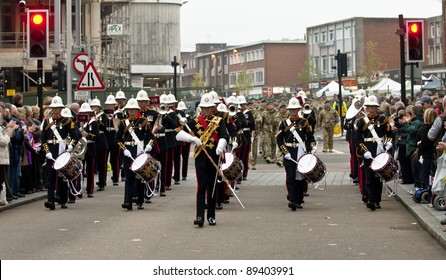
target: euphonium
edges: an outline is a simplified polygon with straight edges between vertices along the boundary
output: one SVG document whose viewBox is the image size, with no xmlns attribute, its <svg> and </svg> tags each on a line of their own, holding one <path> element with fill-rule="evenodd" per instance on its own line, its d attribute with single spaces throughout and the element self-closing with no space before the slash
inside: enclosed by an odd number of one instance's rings
<svg viewBox="0 0 446 280">
<path fill-rule="evenodd" d="M 302 111 L 303 113 L 309 115 L 307 114 L 311 114 L 312 110 L 311 105 L 307 103 L 303 105 Z"/>
<path fill-rule="evenodd" d="M 87 139 L 84 137 L 83 137 L 79 139 L 77 143 L 73 149 L 71 153 L 73 157 L 80 160 L 84 160 L 84 157 L 87 150 Z"/>
<path fill-rule="evenodd" d="M 228 105 L 228 111 L 230 116 L 234 116 L 237 112 L 237 105 L 232 103 Z"/>
<path fill-rule="evenodd" d="M 164 115 L 165 113 L 166 115 L 169 110 L 168 106 L 166 105 L 168 104 L 160 104 L 158 112 L 163 115 Z"/>
</svg>

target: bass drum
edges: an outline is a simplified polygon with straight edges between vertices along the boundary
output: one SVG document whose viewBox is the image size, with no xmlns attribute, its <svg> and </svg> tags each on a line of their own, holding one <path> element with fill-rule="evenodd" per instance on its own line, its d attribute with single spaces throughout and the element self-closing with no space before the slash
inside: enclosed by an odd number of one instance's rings
<svg viewBox="0 0 446 280">
<path fill-rule="evenodd" d="M 371 164 L 371 169 L 377 173 L 379 177 L 380 177 L 386 182 L 387 182 L 395 178 L 398 172 L 398 164 L 396 160 L 392 158 L 389 154 L 384 152 L 385 153 L 378 154 L 373 160 Z"/>
<path fill-rule="evenodd" d="M 147 183 L 149 183 L 154 180 L 161 169 L 161 164 L 150 155 L 146 153 L 142 153 L 137 157 L 134 160 L 131 166 L 130 165 L 130 170 L 133 172 L 143 180 Z"/>
<path fill-rule="evenodd" d="M 227 152 L 225 154 L 225 163 L 222 164 L 221 168 L 223 173 L 230 183 L 231 182 L 235 181 L 238 179 L 242 176 L 243 170 L 243 162 L 231 153 Z"/>
<path fill-rule="evenodd" d="M 53 165 L 53 168 L 58 172 L 65 178 L 70 181 L 72 181 L 76 179 L 81 174 L 80 169 L 81 169 L 79 164 L 77 160 L 68 152 L 64 152 L 58 156 Z"/>
<path fill-rule="evenodd" d="M 324 163 L 316 156 L 312 154 L 306 154 L 300 158 L 297 165 L 297 171 L 303 175 L 307 180 L 313 183 L 315 183 L 321 181 L 325 175 L 326 171 L 326 168 Z"/>
</svg>

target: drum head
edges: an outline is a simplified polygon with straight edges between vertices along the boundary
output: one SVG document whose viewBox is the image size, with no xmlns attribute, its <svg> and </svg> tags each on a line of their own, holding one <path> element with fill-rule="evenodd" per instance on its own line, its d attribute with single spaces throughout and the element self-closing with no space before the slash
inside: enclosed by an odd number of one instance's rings
<svg viewBox="0 0 446 280">
<path fill-rule="evenodd" d="M 222 164 L 221 169 L 224 170 L 228 169 L 234 161 L 234 155 L 231 153 L 225 153 L 225 163 Z"/>
<path fill-rule="evenodd" d="M 317 164 L 317 158 L 315 155 L 311 154 L 306 154 L 300 158 L 297 168 L 300 173 L 304 174 L 309 172 L 312 171 Z"/>
<path fill-rule="evenodd" d="M 66 165 L 69 161 L 71 157 L 71 154 L 67 152 L 63 152 L 65 153 L 60 154 L 55 161 L 53 165 L 53 168 L 56 170 L 58 170 L 66 166 Z"/>
<path fill-rule="evenodd" d="M 386 153 L 382 153 L 378 155 L 374 158 L 374 159 L 371 164 L 371 169 L 374 170 L 379 170 L 385 166 L 388 163 L 390 155 Z"/>
<path fill-rule="evenodd" d="M 135 171 L 141 168 L 145 163 L 148 157 L 148 154 L 144 153 L 140 155 L 133 161 L 133 162 L 130 168 L 133 171 Z"/>
</svg>

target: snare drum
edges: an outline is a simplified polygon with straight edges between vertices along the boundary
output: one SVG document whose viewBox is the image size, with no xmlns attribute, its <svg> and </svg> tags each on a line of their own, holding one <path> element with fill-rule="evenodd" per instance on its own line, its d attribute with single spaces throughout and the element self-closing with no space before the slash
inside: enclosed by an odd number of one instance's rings
<svg viewBox="0 0 446 280">
<path fill-rule="evenodd" d="M 392 158 L 389 154 L 384 152 L 385 153 L 378 154 L 373 160 L 371 164 L 371 169 L 377 173 L 385 182 L 392 180 L 397 175 L 398 169 L 398 165 L 396 160 Z"/>
<path fill-rule="evenodd" d="M 81 174 L 79 166 L 76 159 L 68 152 L 64 152 L 58 156 L 53 165 L 53 167 L 56 171 L 61 173 L 67 180 L 72 181 L 78 177 Z"/>
<path fill-rule="evenodd" d="M 326 170 L 325 164 L 316 156 L 312 154 L 306 154 L 300 158 L 297 165 L 297 171 L 301 173 L 307 180 L 313 183 L 319 182 L 325 176 Z"/>
<path fill-rule="evenodd" d="M 225 163 L 222 164 L 221 168 L 223 172 L 223 173 L 228 180 L 228 181 L 232 182 L 238 179 L 242 176 L 243 168 L 243 162 L 231 153 L 227 152 L 225 154 Z"/>
<path fill-rule="evenodd" d="M 141 178 L 147 183 L 153 181 L 156 177 L 161 168 L 160 163 L 153 158 L 153 157 L 146 153 L 142 153 L 134 160 L 129 169 Z"/>
</svg>

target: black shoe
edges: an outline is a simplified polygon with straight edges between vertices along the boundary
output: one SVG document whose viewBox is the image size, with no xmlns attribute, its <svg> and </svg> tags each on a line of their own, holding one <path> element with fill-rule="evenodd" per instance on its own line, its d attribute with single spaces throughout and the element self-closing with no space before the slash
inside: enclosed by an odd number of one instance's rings
<svg viewBox="0 0 446 280">
<path fill-rule="evenodd" d="M 96 190 L 99 191 L 104 191 L 104 187 L 100 187 Z"/>
<path fill-rule="evenodd" d="M 160 192 L 160 196 L 163 197 L 167 196 L 166 195 L 165 192 Z"/>
<path fill-rule="evenodd" d="M 19 192 L 17 195 L 19 197 L 25 197 L 25 194 Z"/>
<path fill-rule="evenodd" d="M 132 210 L 132 204 L 130 203 L 124 203 L 121 205 L 123 209 Z"/>
<path fill-rule="evenodd" d="M 363 196 L 362 197 L 362 201 L 365 203 L 369 202 L 368 201 L 367 197 Z"/>
<path fill-rule="evenodd" d="M 145 203 L 149 203 L 147 204 L 151 203 L 151 199 L 149 198 L 145 200 Z"/>
<path fill-rule="evenodd" d="M 143 210 L 144 208 L 143 204 L 137 204 L 137 209 L 139 210 Z"/>
<path fill-rule="evenodd" d="M 11 197 L 14 199 L 18 199 L 18 196 L 14 195 Z"/>
<path fill-rule="evenodd" d="M 215 218 L 211 217 L 209 217 L 208 220 L 209 225 L 211 226 L 215 226 L 216 224 Z"/>
<path fill-rule="evenodd" d="M 75 200 L 74 199 L 70 199 L 69 198 L 68 203 L 71 204 L 75 203 Z"/>
<path fill-rule="evenodd" d="M 166 190 L 171 190 L 171 186 L 166 186 Z"/>
<path fill-rule="evenodd" d="M 446 219 L 444 219 L 439 222 L 443 225 L 446 225 Z"/>
<path fill-rule="evenodd" d="M 298 209 L 302 209 L 303 207 L 304 206 L 300 203 L 297 203 L 296 206 Z"/>
<path fill-rule="evenodd" d="M 309 193 L 308 192 L 304 192 L 303 195 L 305 196 L 309 196 Z"/>
<path fill-rule="evenodd" d="M 88 194 L 88 196 L 87 194 L 88 198 L 93 198 L 93 194 Z"/>
<path fill-rule="evenodd" d="M 377 209 L 381 209 L 381 207 L 380 203 L 375 203 L 375 208 Z"/>
<path fill-rule="evenodd" d="M 46 201 L 44 204 L 45 207 L 51 210 L 55 210 L 55 204 L 56 203 L 52 202 L 53 203 Z"/>
<path fill-rule="evenodd" d="M 194 225 L 198 225 L 199 227 L 203 227 L 204 223 L 204 221 L 203 217 L 197 217 L 194 221 Z"/>
<path fill-rule="evenodd" d="M 13 199 L 13 197 L 7 197 L 6 201 L 7 199 L 7 202 L 11 202 Z"/>
<path fill-rule="evenodd" d="M 224 204 L 228 204 L 230 202 L 229 199 L 224 199 L 223 202 Z"/>
<path fill-rule="evenodd" d="M 182 180 L 185 181 L 186 179 L 186 177 L 183 177 Z"/>
<path fill-rule="evenodd" d="M 354 185 L 355 184 L 359 184 L 359 180 L 360 179 L 356 178 L 354 179 L 353 180 Z"/>
<path fill-rule="evenodd" d="M 113 186 L 118 186 L 120 184 L 117 182 L 113 182 Z"/>
<path fill-rule="evenodd" d="M 376 209 L 375 203 L 371 202 L 367 202 L 367 208 L 372 209 L 370 210 L 375 211 Z"/>
<path fill-rule="evenodd" d="M 68 208 L 66 204 L 64 203 L 62 204 L 61 205 L 62 210 L 63 209 L 67 209 Z"/>
<path fill-rule="evenodd" d="M 81 199 L 83 198 L 83 194 L 81 194 L 77 195 L 78 198 Z"/>
<path fill-rule="evenodd" d="M 217 203 L 216 210 L 222 210 L 223 208 L 223 207 L 221 203 L 219 203 L 218 205 Z"/>
<path fill-rule="evenodd" d="M 247 180 L 247 178 L 245 177 L 241 180 Z"/>
<path fill-rule="evenodd" d="M 296 209 L 296 204 L 292 202 L 290 202 L 289 201 L 288 206 L 292 211 L 296 211 L 297 207 Z"/>
<path fill-rule="evenodd" d="M 174 183 L 175 185 L 179 185 L 180 184 L 179 181 L 175 180 Z"/>
</svg>

